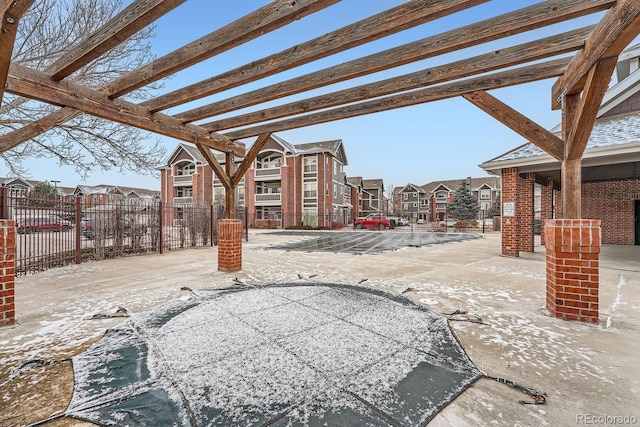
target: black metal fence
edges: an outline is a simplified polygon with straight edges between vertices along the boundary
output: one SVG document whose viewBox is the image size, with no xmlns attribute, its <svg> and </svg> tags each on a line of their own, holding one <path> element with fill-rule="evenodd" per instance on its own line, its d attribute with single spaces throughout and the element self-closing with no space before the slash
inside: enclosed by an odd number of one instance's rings
<svg viewBox="0 0 640 427">
<path fill-rule="evenodd" d="M 103 195 L 97 200 L 76 198 L 71 201 L 65 201 L 56 196 L 43 196 L 25 195 L 6 187 L 0 187 L 0 219 L 12 219 L 16 221 L 16 275 L 30 274 L 51 268 L 75 263 L 148 253 L 159 253 L 187 248 L 217 245 L 217 220 L 225 217 L 224 207 L 215 205 L 201 206 L 168 206 L 159 201 Z M 244 238 L 248 237 L 247 233 L 245 208 L 238 208 L 235 213 L 235 218 L 243 220 Z"/>
</svg>

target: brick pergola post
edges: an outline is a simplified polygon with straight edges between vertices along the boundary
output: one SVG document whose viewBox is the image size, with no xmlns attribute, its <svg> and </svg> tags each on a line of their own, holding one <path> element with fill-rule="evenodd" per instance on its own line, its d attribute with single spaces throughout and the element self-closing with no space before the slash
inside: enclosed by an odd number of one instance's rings
<svg viewBox="0 0 640 427">
<path fill-rule="evenodd" d="M 16 244 L 15 236 L 16 230 L 14 220 L 0 220 L 0 326 L 6 326 L 15 324 L 15 266 Z"/>
<path fill-rule="evenodd" d="M 578 219 L 559 219 L 557 220 L 546 220 L 544 224 L 545 232 L 547 283 L 546 306 L 552 316 L 568 320 L 576 320 L 592 323 L 599 323 L 599 257 L 601 241 L 600 220 Z"/>
<path fill-rule="evenodd" d="M 535 173 L 526 173 L 523 179 L 518 178 L 518 199 L 516 204 L 517 208 L 517 216 L 519 221 L 518 236 L 518 250 L 525 252 L 534 252 L 534 230 L 535 208 L 534 204 L 535 192 Z"/>
<path fill-rule="evenodd" d="M 503 168 L 501 173 L 502 179 L 502 195 L 501 218 L 502 241 L 501 254 L 505 256 L 519 257 L 518 229 L 518 223 L 516 213 L 516 204 L 518 196 L 518 168 Z"/>
<path fill-rule="evenodd" d="M 237 219 L 220 219 L 217 224 L 218 228 L 218 270 L 228 272 L 239 271 L 242 267 L 242 233 L 243 225 L 241 220 Z"/>
</svg>

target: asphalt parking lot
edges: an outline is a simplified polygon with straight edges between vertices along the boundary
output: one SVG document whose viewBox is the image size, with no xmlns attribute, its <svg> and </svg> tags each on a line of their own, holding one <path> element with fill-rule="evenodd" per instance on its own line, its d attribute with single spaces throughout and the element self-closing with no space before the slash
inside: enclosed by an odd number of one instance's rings
<svg viewBox="0 0 640 427">
<path fill-rule="evenodd" d="M 217 271 L 217 248 L 202 248 L 75 265 L 18 278 L 16 291 L 17 325 L 0 329 L 0 383 L 4 382 L 0 396 L 0 425 L 23 425 L 42 420 L 66 407 L 69 395 L 57 392 L 73 386 L 61 371 L 59 384 L 46 366 L 31 372 L 26 382 L 21 377 L 5 382 L 15 368 L 32 359 L 59 360 L 74 356 L 99 339 L 108 328 L 118 325 L 122 318 L 101 317 L 96 321 L 95 314 L 111 314 L 121 306 L 132 312 L 139 312 L 185 296 L 185 287 L 195 291 L 225 287 L 237 281 L 256 284 L 315 281 L 347 285 L 355 284 L 404 296 L 441 316 L 458 312 L 449 323 L 475 365 L 484 374 L 506 378 L 546 393 L 546 405 L 524 405 L 517 402 L 527 397 L 518 390 L 485 378 L 476 382 L 433 418 L 429 426 L 494 425 L 551 426 L 585 424 L 595 421 L 639 420 L 640 374 L 636 367 L 640 346 L 640 247 L 603 246 L 600 270 L 600 325 L 590 325 L 551 318 L 544 308 L 545 290 L 544 248 L 536 246 L 536 252 L 515 259 L 500 256 L 500 234 L 486 234 L 473 239 L 434 245 L 408 246 L 389 251 L 364 253 L 357 257 L 347 253 L 319 251 L 290 251 L 281 245 L 296 244 L 315 238 L 306 234 L 252 232 L 243 247 L 243 270 L 231 274 Z M 70 420 L 57 420 L 49 425 L 84 425 Z M 39 397 L 45 403 L 34 406 Z"/>
</svg>

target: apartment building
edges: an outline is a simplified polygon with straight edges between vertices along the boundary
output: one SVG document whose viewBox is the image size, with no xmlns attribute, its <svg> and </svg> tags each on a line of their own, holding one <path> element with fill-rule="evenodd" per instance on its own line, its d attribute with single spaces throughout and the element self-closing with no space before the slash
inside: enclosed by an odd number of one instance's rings
<svg viewBox="0 0 640 427">
<path fill-rule="evenodd" d="M 459 179 L 440 181 L 436 181 L 426 184 L 421 187 L 428 198 L 429 216 L 429 221 L 445 221 L 447 218 L 448 205 L 453 201 L 456 191 L 463 182 L 470 193 L 479 201 L 480 209 L 477 219 L 481 219 L 482 211 L 489 211 L 493 208 L 495 204 L 500 202 L 501 183 L 500 177 L 492 176 L 485 176 L 487 177 L 475 178 L 470 177 Z"/>
<path fill-rule="evenodd" d="M 245 206 L 250 227 L 263 228 L 282 228 L 299 226 L 320 227 L 329 227 L 336 222 L 346 224 L 351 221 L 351 188 L 348 184 L 344 168 L 347 162 L 342 140 L 324 141 L 294 145 L 275 135 L 271 135 L 236 189 L 236 206 Z M 186 144 L 180 144 L 168 159 L 167 163 L 161 170 L 161 196 L 163 201 L 172 205 L 213 204 L 224 204 L 224 188 L 198 150 Z M 222 165 L 225 161 L 223 155 L 216 155 Z M 242 159 L 238 158 L 235 162 L 240 163 Z"/>
</svg>

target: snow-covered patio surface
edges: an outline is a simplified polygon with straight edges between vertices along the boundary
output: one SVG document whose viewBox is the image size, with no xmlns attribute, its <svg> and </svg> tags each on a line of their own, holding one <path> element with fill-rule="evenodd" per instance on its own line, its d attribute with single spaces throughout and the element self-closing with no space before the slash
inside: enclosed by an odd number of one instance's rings
<svg viewBox="0 0 640 427">
<path fill-rule="evenodd" d="M 547 405 L 519 405 L 517 401 L 528 397 L 503 385 L 484 379 L 477 381 L 432 420 L 429 426 L 488 425 L 573 425 L 586 417 L 633 416 L 640 419 L 640 373 L 636 362 L 640 347 L 640 247 L 604 247 L 601 259 L 600 325 L 567 322 L 549 317 L 544 308 L 545 292 L 545 268 L 543 248 L 537 246 L 535 254 L 525 254 L 519 259 L 500 257 L 500 234 L 487 234 L 478 239 L 357 256 L 339 253 L 297 252 L 267 248 L 273 245 L 299 241 L 311 237 L 252 232 L 243 252 L 243 271 L 236 273 L 217 272 L 217 247 L 69 266 L 18 279 L 16 299 L 18 326 L 0 329 L 0 383 L 6 380 L 16 367 L 31 359 L 58 360 L 76 355 L 100 338 L 106 329 L 118 326 L 122 318 L 90 319 L 95 313 L 112 314 L 121 306 L 135 313 L 190 295 L 183 286 L 197 292 L 205 289 L 230 287 L 235 279 L 250 284 L 320 282 L 364 286 L 407 297 L 437 313 L 444 314 L 460 310 L 482 319 L 482 323 L 453 322 L 452 326 L 475 365 L 484 373 L 510 379 L 547 393 Z M 46 366 L 33 371 L 28 383 L 15 388 L 22 375 L 4 384 L 0 390 L 0 425 L 7 424 L 6 408 L 14 415 L 22 410 L 22 420 L 36 422 L 66 408 L 68 400 L 40 409 L 29 403 L 53 391 L 41 384 L 52 379 Z"/>
</svg>

